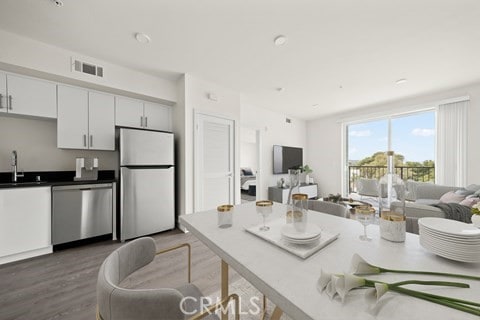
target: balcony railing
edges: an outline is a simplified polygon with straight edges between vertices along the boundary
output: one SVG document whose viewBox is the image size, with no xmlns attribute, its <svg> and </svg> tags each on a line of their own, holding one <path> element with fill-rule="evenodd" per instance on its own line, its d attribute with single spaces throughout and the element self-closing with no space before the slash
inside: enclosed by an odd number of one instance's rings
<svg viewBox="0 0 480 320">
<path fill-rule="evenodd" d="M 370 178 L 379 179 L 387 173 L 387 166 L 348 166 L 348 177 L 349 193 L 357 191 L 356 186 L 356 181 L 360 178 Z M 431 181 L 434 182 L 435 180 L 435 167 L 415 167 L 399 166 L 395 168 L 395 173 L 400 176 L 403 181 L 410 180 L 425 182 Z"/>
</svg>

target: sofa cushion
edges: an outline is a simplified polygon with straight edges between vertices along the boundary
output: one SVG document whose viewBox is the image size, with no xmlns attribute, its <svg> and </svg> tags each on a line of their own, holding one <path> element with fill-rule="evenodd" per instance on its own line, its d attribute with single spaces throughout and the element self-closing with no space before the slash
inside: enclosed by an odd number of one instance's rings
<svg viewBox="0 0 480 320">
<path fill-rule="evenodd" d="M 432 205 L 440 203 L 440 200 L 438 199 L 419 199 L 415 201 L 416 204 L 423 205 Z"/>
<path fill-rule="evenodd" d="M 477 197 L 480 197 L 480 189 L 476 191 L 473 195 Z"/>
<path fill-rule="evenodd" d="M 440 203 L 459 203 L 463 200 L 464 200 L 466 196 L 464 195 L 457 194 L 453 191 L 449 191 L 443 195 L 440 199 Z"/>
<path fill-rule="evenodd" d="M 462 205 L 467 206 L 471 208 L 471 207 L 479 202 L 480 202 L 480 198 L 476 197 L 470 197 L 472 198 L 467 198 L 460 202 L 459 204 Z"/>
</svg>

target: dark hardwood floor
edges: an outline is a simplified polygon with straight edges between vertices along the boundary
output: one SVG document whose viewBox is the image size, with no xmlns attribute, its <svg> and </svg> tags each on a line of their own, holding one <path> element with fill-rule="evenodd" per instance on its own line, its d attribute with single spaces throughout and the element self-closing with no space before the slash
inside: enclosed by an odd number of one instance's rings
<svg viewBox="0 0 480 320">
<path fill-rule="evenodd" d="M 122 243 L 108 240 L 57 251 L 52 254 L 0 266 L 0 320 L 21 319 L 30 320 L 53 319 L 95 319 L 96 297 L 96 281 L 99 268 L 104 259 Z M 158 234 L 153 236 L 159 250 L 177 244 L 187 242 L 192 245 L 192 281 L 207 295 L 220 289 L 220 259 L 209 249 L 193 236 L 175 230 Z M 187 280 L 186 250 L 179 250 L 159 256 L 151 264 L 135 273 L 123 282 L 122 286 L 133 288 L 177 287 Z M 236 281 L 240 277 L 232 271 L 230 275 L 230 281 Z"/>
</svg>

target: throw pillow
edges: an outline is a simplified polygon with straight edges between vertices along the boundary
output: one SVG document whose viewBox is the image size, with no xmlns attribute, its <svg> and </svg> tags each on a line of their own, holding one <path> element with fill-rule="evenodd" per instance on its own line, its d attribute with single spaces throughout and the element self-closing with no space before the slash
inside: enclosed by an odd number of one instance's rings
<svg viewBox="0 0 480 320">
<path fill-rule="evenodd" d="M 480 202 L 480 198 L 476 197 L 477 198 L 473 197 L 471 198 L 467 198 L 459 203 L 459 204 L 470 207 L 471 209 L 471 207 L 479 202 Z"/>
<path fill-rule="evenodd" d="M 466 198 L 464 197 L 466 196 L 456 194 L 454 191 L 450 191 L 446 193 L 440 198 L 440 203 L 459 203 Z"/>
<path fill-rule="evenodd" d="M 468 185 L 466 188 L 466 189 L 474 192 L 478 192 L 480 189 L 480 185 L 474 184 L 470 184 L 472 185 Z"/>
<path fill-rule="evenodd" d="M 466 196 L 474 194 L 474 191 L 462 188 L 463 189 L 459 189 L 455 191 L 456 194 Z"/>
<path fill-rule="evenodd" d="M 480 189 L 476 191 L 473 195 L 477 197 L 480 197 Z"/>
</svg>

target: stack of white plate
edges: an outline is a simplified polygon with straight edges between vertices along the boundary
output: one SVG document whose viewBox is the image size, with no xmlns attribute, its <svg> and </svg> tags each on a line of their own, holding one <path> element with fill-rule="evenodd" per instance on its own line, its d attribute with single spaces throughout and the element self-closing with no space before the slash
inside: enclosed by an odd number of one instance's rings
<svg viewBox="0 0 480 320">
<path fill-rule="evenodd" d="M 293 224 L 288 224 L 283 226 L 281 231 L 282 237 L 287 242 L 295 244 L 302 244 L 307 245 L 315 243 L 320 239 L 321 235 L 321 229 L 317 225 L 313 224 L 307 224 L 304 232 L 300 232 L 295 228 Z"/>
<path fill-rule="evenodd" d="M 453 260 L 465 262 L 480 262 L 480 230 L 472 225 L 465 223 L 453 220 L 429 217 L 418 219 L 419 227 L 420 244 L 429 251 L 443 257 Z"/>
</svg>

